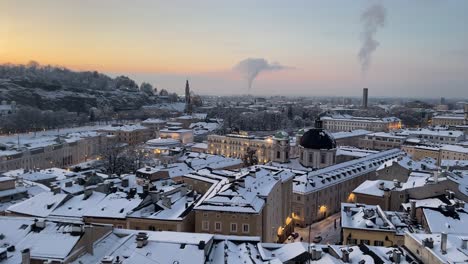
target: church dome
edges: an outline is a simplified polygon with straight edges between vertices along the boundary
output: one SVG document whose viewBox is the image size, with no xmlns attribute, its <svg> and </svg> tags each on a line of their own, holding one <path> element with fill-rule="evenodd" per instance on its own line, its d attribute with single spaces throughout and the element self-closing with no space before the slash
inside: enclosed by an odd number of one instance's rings
<svg viewBox="0 0 468 264">
<path fill-rule="evenodd" d="M 334 137 L 327 131 L 321 128 L 312 128 L 303 134 L 300 141 L 300 145 L 305 148 L 312 149 L 332 149 L 336 148 L 336 142 Z"/>
</svg>

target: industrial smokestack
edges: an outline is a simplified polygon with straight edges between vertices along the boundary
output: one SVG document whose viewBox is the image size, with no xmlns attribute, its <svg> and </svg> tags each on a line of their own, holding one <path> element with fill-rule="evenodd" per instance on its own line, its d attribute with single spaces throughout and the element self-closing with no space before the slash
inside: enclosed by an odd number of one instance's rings
<svg viewBox="0 0 468 264">
<path fill-rule="evenodd" d="M 248 86 L 248 93 L 250 94 L 253 82 L 258 75 L 262 72 L 267 71 L 274 71 L 286 69 L 290 68 L 274 62 L 270 63 L 266 60 L 262 58 L 248 58 L 241 61 L 234 67 L 234 70 L 238 72 L 247 80 Z"/>
<path fill-rule="evenodd" d="M 363 92 L 362 107 L 365 109 L 367 109 L 368 105 L 368 88 L 363 88 Z"/>
<path fill-rule="evenodd" d="M 380 43 L 375 39 L 375 37 L 377 30 L 385 25 L 386 14 L 386 10 L 383 6 L 379 4 L 375 4 L 366 9 L 361 15 L 361 20 L 363 27 L 362 36 L 362 44 L 358 54 L 358 56 L 361 66 L 361 71 L 363 75 L 366 73 L 370 65 L 372 53 L 376 50 Z"/>
</svg>

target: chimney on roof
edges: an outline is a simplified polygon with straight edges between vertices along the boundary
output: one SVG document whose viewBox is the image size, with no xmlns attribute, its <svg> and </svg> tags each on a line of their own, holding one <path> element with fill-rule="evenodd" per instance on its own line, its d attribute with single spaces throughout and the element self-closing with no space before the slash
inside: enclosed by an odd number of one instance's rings
<svg viewBox="0 0 468 264">
<path fill-rule="evenodd" d="M 204 250 L 205 249 L 205 245 L 206 245 L 204 240 L 200 240 L 198 245 L 198 249 L 200 250 Z"/>
<path fill-rule="evenodd" d="M 468 238 L 466 237 L 462 237 L 461 240 L 462 240 L 462 244 L 461 248 L 466 250 L 467 248 L 468 250 Z"/>
<path fill-rule="evenodd" d="M 171 199 L 169 197 L 165 196 L 163 196 L 161 200 L 162 200 L 162 204 L 166 207 L 170 209 L 172 204 L 171 203 Z"/>
<path fill-rule="evenodd" d="M 121 186 L 124 187 L 129 187 L 129 179 L 128 178 L 124 178 L 123 180 L 122 178 Z"/>
<path fill-rule="evenodd" d="M 441 250 L 442 254 L 446 254 L 447 252 L 447 234 L 446 232 L 442 232 L 441 235 Z"/>
<path fill-rule="evenodd" d="M 104 256 L 101 260 L 101 262 L 99 263 L 104 264 L 113 264 L 114 262 L 114 257 L 112 256 Z"/>
<path fill-rule="evenodd" d="M 438 183 L 439 171 L 437 170 L 436 169 L 433 173 L 433 181 L 436 185 Z"/>
<path fill-rule="evenodd" d="M 410 219 L 414 224 L 416 221 L 416 201 L 412 200 L 411 202 L 410 200 Z"/>
<path fill-rule="evenodd" d="M 137 247 L 138 248 L 142 248 L 147 245 L 148 241 L 148 234 L 145 232 L 139 232 L 136 237 Z"/>
<path fill-rule="evenodd" d="M 349 263 L 349 252 L 346 248 L 342 248 L 341 250 L 342 254 L 341 260 L 345 263 Z"/>
<path fill-rule="evenodd" d="M 21 250 L 21 255 L 22 259 L 21 264 L 30 264 L 31 260 L 31 258 L 30 249 L 28 248 Z"/>
<path fill-rule="evenodd" d="M 321 259 L 322 254 L 322 250 L 313 246 L 311 249 L 310 256 L 311 260 L 316 261 Z"/>
<path fill-rule="evenodd" d="M 399 264 L 401 261 L 401 256 L 402 254 L 400 250 L 396 249 L 394 249 L 392 254 L 393 262 L 397 264 Z"/>
<path fill-rule="evenodd" d="M 384 190 L 384 185 L 385 183 L 384 182 L 380 182 L 379 185 L 379 187 L 377 187 L 381 190 Z"/>
<path fill-rule="evenodd" d="M 83 199 L 86 200 L 93 194 L 93 190 L 89 188 L 86 188 L 84 192 L 84 196 Z"/>
</svg>

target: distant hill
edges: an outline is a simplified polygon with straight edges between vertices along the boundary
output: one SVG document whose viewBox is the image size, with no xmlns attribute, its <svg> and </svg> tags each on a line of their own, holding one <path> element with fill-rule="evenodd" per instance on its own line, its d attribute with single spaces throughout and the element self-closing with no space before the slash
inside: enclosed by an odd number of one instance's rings
<svg viewBox="0 0 468 264">
<path fill-rule="evenodd" d="M 121 76 L 113 78 L 99 72 L 93 71 L 76 72 L 66 68 L 47 65 L 46 67 L 34 62 L 24 65 L 20 65 L 6 64 L 0 65 L 0 100 L 12 101 L 16 101 L 18 105 L 25 105 L 38 108 L 44 110 L 54 110 L 65 109 L 71 112 L 86 112 L 92 107 L 110 106 L 116 110 L 129 109 L 137 109 L 146 104 L 154 103 L 154 98 L 139 89 L 138 85 L 131 79 L 125 76 Z"/>
</svg>

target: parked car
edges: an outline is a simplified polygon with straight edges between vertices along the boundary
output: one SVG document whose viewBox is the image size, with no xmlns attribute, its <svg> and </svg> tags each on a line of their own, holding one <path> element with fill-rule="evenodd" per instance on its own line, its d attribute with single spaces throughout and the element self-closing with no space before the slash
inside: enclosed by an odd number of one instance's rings
<svg viewBox="0 0 468 264">
<path fill-rule="evenodd" d="M 322 241 L 322 237 L 320 235 L 316 235 L 315 237 L 314 235 L 313 242 L 316 243 L 320 243 Z"/>
</svg>

